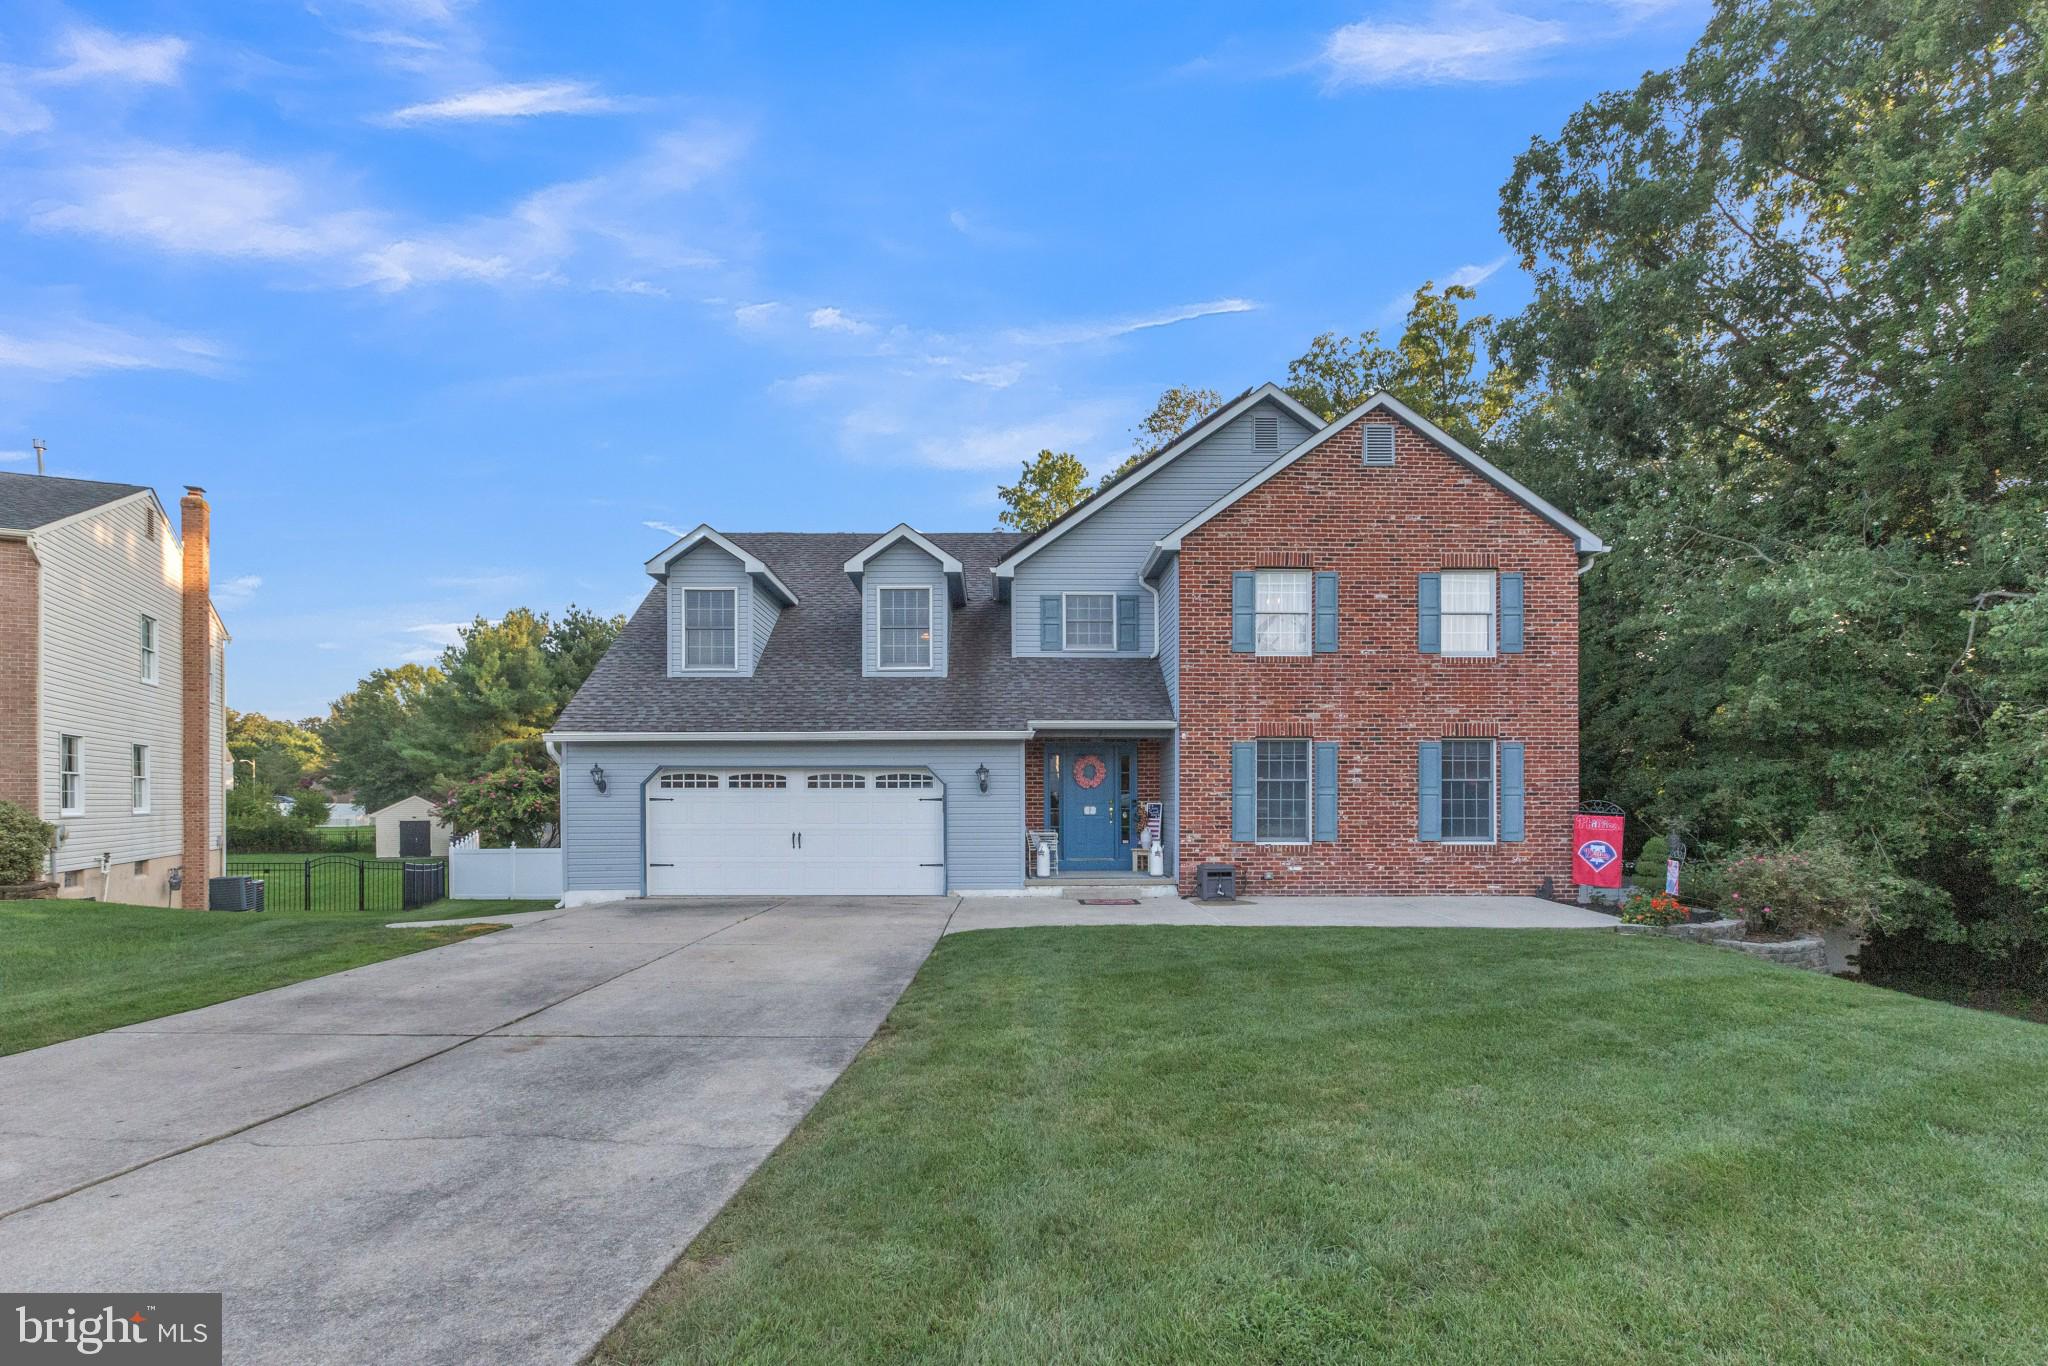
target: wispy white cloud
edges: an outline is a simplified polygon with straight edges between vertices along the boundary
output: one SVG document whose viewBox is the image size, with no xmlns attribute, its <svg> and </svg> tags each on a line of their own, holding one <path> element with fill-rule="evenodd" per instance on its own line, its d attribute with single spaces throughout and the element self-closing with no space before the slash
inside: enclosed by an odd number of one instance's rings
<svg viewBox="0 0 2048 1366">
<path fill-rule="evenodd" d="M 1001 425 L 973 426 L 921 439 L 915 449 L 922 463 L 942 469 L 983 471 L 1010 470 L 1042 449 L 1077 451 L 1096 445 L 1117 422 L 1128 420 L 1119 401 L 1103 400 L 1069 406 L 1046 416 Z"/>
<path fill-rule="evenodd" d="M 49 110 L 11 82 L 9 69 L 0 66 L 0 136 L 16 136 L 43 131 L 51 126 L 53 121 Z"/>
<path fill-rule="evenodd" d="M 436 122 L 496 120 L 558 114 L 592 114 L 614 112 L 621 108 L 621 102 L 580 81 L 546 81 L 497 84 L 403 107 L 383 117 L 383 122 L 400 126 Z"/>
<path fill-rule="evenodd" d="M 196 336 L 169 334 L 146 336 L 108 325 L 73 319 L 42 323 L 31 336 L 0 332 L 0 371 L 16 371 L 37 379 L 58 380 L 77 378 L 104 371 L 149 370 L 183 371 L 207 376 L 221 371 L 222 352 L 216 344 Z"/>
<path fill-rule="evenodd" d="M 1023 362 L 1010 362 L 971 369 L 960 369 L 955 372 L 958 378 L 969 383 L 996 389 L 1005 389 L 1014 385 L 1027 369 Z"/>
<path fill-rule="evenodd" d="M 453 224 L 411 224 L 351 197 L 333 178 L 230 153 L 142 144 L 53 168 L 27 216 L 30 227 L 45 232 L 75 232 L 143 245 L 172 254 L 294 263 L 320 283 L 398 290 L 435 282 L 561 283 L 561 269 L 580 256 L 611 266 L 603 278 L 614 278 L 621 263 L 656 271 L 701 269 L 718 258 L 678 237 L 685 194 L 738 159 L 745 140 L 725 128 L 703 125 L 658 137 L 644 153 L 596 176 L 544 186 L 502 213 Z M 639 293 L 660 288 L 635 274 Z"/>
<path fill-rule="evenodd" d="M 1226 298 L 1186 305 L 1160 312 L 1117 319 L 1051 324 L 1011 330 L 1010 339 L 1025 345 L 1054 346 L 1094 342 L 1207 317 L 1254 311 L 1259 305 L 1243 298 Z"/>
<path fill-rule="evenodd" d="M 734 321 L 741 329 L 758 331 L 772 324 L 785 306 L 777 301 L 764 301 L 737 306 L 733 310 Z"/>
<path fill-rule="evenodd" d="M 1511 254 L 1502 254 L 1487 262 L 1464 265 L 1449 273 L 1444 280 L 1446 285 L 1477 287 L 1511 262 Z"/>
<path fill-rule="evenodd" d="M 820 307 L 812 310 L 807 317 L 808 326 L 814 330 L 837 332 L 858 335 L 873 332 L 873 325 L 851 316 L 836 307 Z"/>
<path fill-rule="evenodd" d="M 190 45 L 177 36 L 125 37 L 99 28 L 79 27 L 68 30 L 57 43 L 62 65 L 39 72 L 39 80 L 57 84 L 69 84 L 95 80 L 123 81 L 140 84 L 176 84 Z"/>
<path fill-rule="evenodd" d="M 468 628 L 472 622 L 422 623 L 404 628 L 406 633 L 423 637 L 434 644 L 442 647 L 453 646 L 460 643 L 462 631 Z"/>
<path fill-rule="evenodd" d="M 1440 4 L 1416 21 L 1364 20 L 1338 28 L 1327 36 L 1319 59 L 1329 89 L 1357 86 L 1402 86 L 1514 80 L 1526 75 L 1535 56 L 1568 41 L 1568 26 L 1559 20 L 1533 18 L 1488 4 L 1461 0 Z"/>
<path fill-rule="evenodd" d="M 957 208 L 948 213 L 948 224 L 959 234 L 974 241 L 995 246 L 1024 246 L 1031 241 L 1029 235 L 992 224 L 982 217 Z"/>
<path fill-rule="evenodd" d="M 25 462 L 32 458 L 33 452 L 26 450 L 0 450 L 0 463 L 10 463 Z"/>
<path fill-rule="evenodd" d="M 644 527 L 664 533 L 675 539 L 680 539 L 688 534 L 687 530 L 659 520 L 646 520 L 641 523 Z"/>
<path fill-rule="evenodd" d="M 236 608 L 246 605 L 255 595 L 262 585 L 264 579 L 257 575 L 241 575 L 213 584 L 211 590 L 211 596 L 218 607 Z"/>
</svg>

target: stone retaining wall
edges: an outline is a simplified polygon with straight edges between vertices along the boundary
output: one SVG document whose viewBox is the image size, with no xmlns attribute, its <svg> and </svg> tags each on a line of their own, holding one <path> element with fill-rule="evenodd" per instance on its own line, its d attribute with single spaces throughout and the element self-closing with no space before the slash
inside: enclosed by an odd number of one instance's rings
<svg viewBox="0 0 2048 1366">
<path fill-rule="evenodd" d="M 1778 942 L 1748 942 L 1740 938 L 1746 928 L 1742 918 L 1725 918 L 1714 922 L 1680 924 L 1665 926 L 1622 924 L 1616 927 L 1619 932 L 1662 935 L 1739 951 L 1781 965 L 1824 973 L 1831 970 L 1826 942 L 1818 937 Z"/>
</svg>

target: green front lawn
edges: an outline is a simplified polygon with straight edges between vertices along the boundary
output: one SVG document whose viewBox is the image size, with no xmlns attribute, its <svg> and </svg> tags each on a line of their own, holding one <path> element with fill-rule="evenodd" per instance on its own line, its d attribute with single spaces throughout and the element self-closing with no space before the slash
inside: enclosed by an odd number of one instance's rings
<svg viewBox="0 0 2048 1366">
<path fill-rule="evenodd" d="M 491 927 L 387 930 L 394 913 L 246 913 L 200 912 L 66 900 L 0 903 L 0 1055 L 139 1022 L 471 937 Z M 541 909 L 552 902 L 443 902 L 405 914 L 407 918 L 429 919 Z"/>
<path fill-rule="evenodd" d="M 1170 928 L 1004 930 L 945 939 L 860 1060 L 601 1348 L 597 1361 L 1353 1362 L 2048 1361 L 2048 1029 L 1684 944 L 1593 932 Z"/>
</svg>

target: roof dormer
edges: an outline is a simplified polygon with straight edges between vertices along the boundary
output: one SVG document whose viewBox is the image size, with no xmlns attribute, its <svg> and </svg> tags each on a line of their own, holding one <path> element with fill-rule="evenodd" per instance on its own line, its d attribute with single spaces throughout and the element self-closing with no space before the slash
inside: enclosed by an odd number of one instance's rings
<svg viewBox="0 0 2048 1366">
<path fill-rule="evenodd" d="M 701 524 L 645 563 L 645 571 L 658 581 L 667 582 L 670 565 L 702 544 L 713 545 L 739 561 L 744 570 L 760 587 L 776 596 L 784 608 L 797 605 L 797 597 L 766 564 L 706 524 Z"/>
<path fill-rule="evenodd" d="M 963 606 L 965 601 L 963 568 L 960 561 L 905 523 L 901 523 L 865 547 L 843 566 L 857 591 L 862 589 L 868 563 L 901 542 L 908 542 L 936 562 L 946 578 L 950 603 L 955 608 Z"/>
<path fill-rule="evenodd" d="M 668 672 L 671 677 L 751 677 L 782 611 L 797 604 L 797 597 L 758 556 L 706 526 L 700 526 L 645 563 L 647 572 L 665 586 Z"/>
</svg>

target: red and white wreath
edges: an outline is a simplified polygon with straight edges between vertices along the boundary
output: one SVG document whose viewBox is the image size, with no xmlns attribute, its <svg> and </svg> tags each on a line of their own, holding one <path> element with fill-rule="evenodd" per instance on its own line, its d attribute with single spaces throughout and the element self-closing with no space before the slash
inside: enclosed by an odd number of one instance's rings
<svg viewBox="0 0 2048 1366">
<path fill-rule="evenodd" d="M 1078 787 L 1091 790 L 1100 786 L 1106 778 L 1107 770 L 1102 758 L 1094 755 L 1086 755 L 1075 761 L 1072 771 L 1073 778 Z"/>
</svg>

